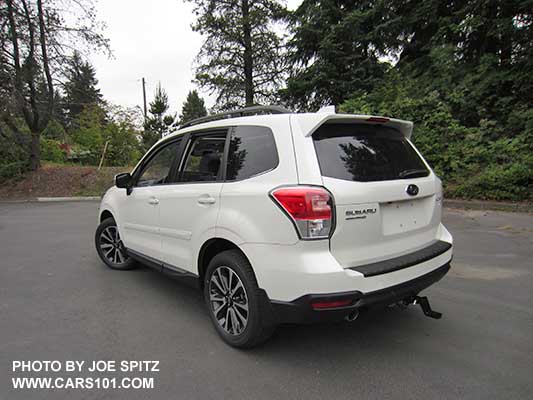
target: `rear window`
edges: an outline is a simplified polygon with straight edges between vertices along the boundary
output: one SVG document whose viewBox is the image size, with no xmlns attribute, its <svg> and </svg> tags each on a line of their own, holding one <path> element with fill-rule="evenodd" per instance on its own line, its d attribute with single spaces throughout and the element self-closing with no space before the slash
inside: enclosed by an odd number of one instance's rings
<svg viewBox="0 0 533 400">
<path fill-rule="evenodd" d="M 429 172 L 424 163 L 411 145 L 400 132 L 392 128 L 376 125 L 352 124 L 327 124 L 320 127 L 313 135 L 314 143 L 320 166 L 322 175 L 329 177 L 351 181 L 360 181 L 364 182 L 403 179 L 428 176 Z"/>
<path fill-rule="evenodd" d="M 230 181 L 246 179 L 273 169 L 277 167 L 278 163 L 278 156 L 276 146 L 272 132 L 269 128 L 257 126 L 239 126 L 232 128 L 229 146 L 226 179 Z"/>
</svg>

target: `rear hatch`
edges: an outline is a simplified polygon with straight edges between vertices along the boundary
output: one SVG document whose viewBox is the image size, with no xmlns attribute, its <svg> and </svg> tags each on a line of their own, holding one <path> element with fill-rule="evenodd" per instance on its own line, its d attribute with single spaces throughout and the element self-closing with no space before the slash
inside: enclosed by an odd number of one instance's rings
<svg viewBox="0 0 533 400">
<path fill-rule="evenodd" d="M 336 212 L 335 229 L 330 242 L 332 254 L 345 268 L 381 261 L 413 252 L 434 243 L 441 216 L 441 195 L 440 182 L 406 136 L 410 134 L 412 125 L 408 122 L 402 127 L 402 121 L 394 120 L 394 124 L 389 124 L 387 119 L 374 118 L 365 120 L 346 120 L 325 122 L 314 131 L 312 137 L 321 172 L 323 184 L 334 196 Z"/>
</svg>

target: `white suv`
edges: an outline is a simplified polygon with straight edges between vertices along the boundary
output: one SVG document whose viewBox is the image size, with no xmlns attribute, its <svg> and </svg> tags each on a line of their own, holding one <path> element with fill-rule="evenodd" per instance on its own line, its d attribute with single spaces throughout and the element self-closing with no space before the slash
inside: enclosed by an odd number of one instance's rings
<svg viewBox="0 0 533 400">
<path fill-rule="evenodd" d="M 203 290 L 211 319 L 221 337 L 232 346 L 249 347 L 264 341 L 279 323 L 298 323 L 356 318 L 359 312 L 376 306 L 419 303 L 426 315 L 437 318 L 441 315 L 432 311 L 426 297 L 419 297 L 418 293 L 444 276 L 449 269 L 452 256 L 452 236 L 441 223 L 442 193 L 441 182 L 409 140 L 414 125 L 410 122 L 381 117 L 337 114 L 329 109 L 316 113 L 291 113 L 273 106 L 250 108 L 193 121 L 175 133 L 162 139 L 150 149 L 130 174 L 120 174 L 102 199 L 95 238 L 97 251 L 104 262 L 113 269 L 130 269 L 137 261 L 195 285 Z"/>
</svg>

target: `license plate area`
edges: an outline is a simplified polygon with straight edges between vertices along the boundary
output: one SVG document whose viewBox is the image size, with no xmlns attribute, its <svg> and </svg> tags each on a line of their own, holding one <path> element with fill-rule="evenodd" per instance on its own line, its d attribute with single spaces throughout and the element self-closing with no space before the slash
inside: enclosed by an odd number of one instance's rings
<svg viewBox="0 0 533 400">
<path fill-rule="evenodd" d="M 433 196 L 429 196 L 424 198 L 383 203 L 379 204 L 382 216 L 382 230 L 384 235 L 392 235 L 416 230 L 424 227 L 429 224 L 431 216 L 431 212 L 430 208 Z"/>
</svg>

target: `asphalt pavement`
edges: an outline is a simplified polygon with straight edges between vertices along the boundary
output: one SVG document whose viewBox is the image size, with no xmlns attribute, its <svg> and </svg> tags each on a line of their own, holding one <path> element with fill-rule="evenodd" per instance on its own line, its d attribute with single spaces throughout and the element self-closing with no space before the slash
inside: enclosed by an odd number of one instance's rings
<svg viewBox="0 0 533 400">
<path fill-rule="evenodd" d="M 353 323 L 306 326 L 284 326 L 262 347 L 246 351 L 232 349 L 219 339 L 206 314 L 200 293 L 146 268 L 125 272 L 109 270 L 97 257 L 93 242 L 97 208 L 97 202 L 0 204 L 0 399 L 374 399 L 533 399 L 533 215 L 447 209 L 443 219 L 455 238 L 455 253 L 451 271 L 443 280 L 426 291 L 434 308 L 444 314 L 441 320 L 428 319 L 415 306 L 403 311 L 393 308 L 362 316 Z M 159 360 L 158 371 L 113 373 L 13 372 L 13 362 L 25 360 L 91 361 L 96 360 Z M 35 377 L 153 377 L 154 389 L 13 389 L 12 378 Z"/>
</svg>

